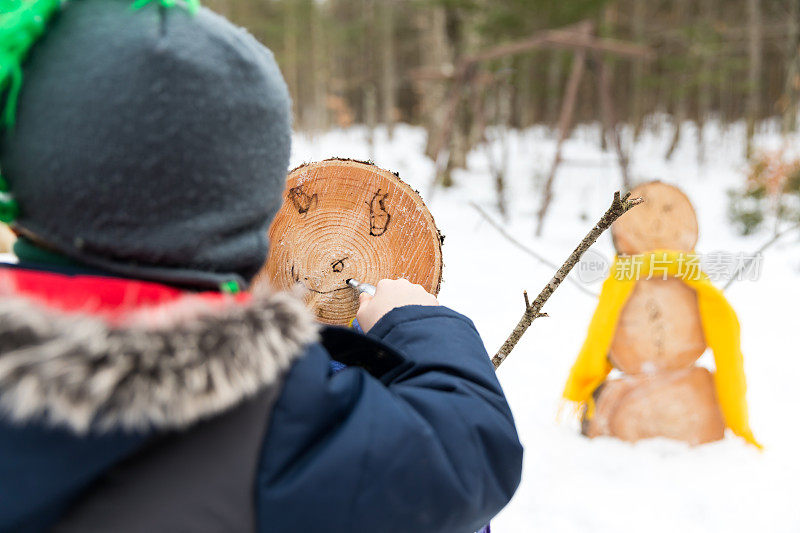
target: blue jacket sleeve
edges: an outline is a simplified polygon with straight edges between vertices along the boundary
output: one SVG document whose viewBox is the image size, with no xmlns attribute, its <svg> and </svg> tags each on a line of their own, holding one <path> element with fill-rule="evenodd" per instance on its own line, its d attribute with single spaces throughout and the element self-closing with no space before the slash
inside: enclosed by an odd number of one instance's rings
<svg viewBox="0 0 800 533">
<path fill-rule="evenodd" d="M 444 307 L 408 306 L 391 311 L 370 331 L 370 335 L 400 352 L 407 360 L 394 370 L 379 378 L 352 367 L 332 375 L 328 371 L 329 357 L 319 346 L 293 366 L 275 410 L 265 439 L 257 489 L 259 528 L 263 531 L 400 531 L 473 532 L 481 527 L 509 501 L 520 480 L 522 453 L 512 416 L 479 335 L 469 319 Z"/>
</svg>

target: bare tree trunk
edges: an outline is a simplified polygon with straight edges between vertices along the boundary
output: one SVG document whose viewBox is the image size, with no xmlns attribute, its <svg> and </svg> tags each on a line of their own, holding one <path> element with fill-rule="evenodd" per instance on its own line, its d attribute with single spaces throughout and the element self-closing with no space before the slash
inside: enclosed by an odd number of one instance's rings
<svg viewBox="0 0 800 533">
<path fill-rule="evenodd" d="M 375 86 L 371 81 L 366 83 L 364 90 L 364 104 L 365 120 L 367 131 L 367 138 L 369 149 L 370 159 L 374 159 L 375 155 L 375 131 L 377 124 L 377 91 Z"/>
<path fill-rule="evenodd" d="M 519 71 L 519 75 L 517 80 L 515 96 L 515 103 L 517 119 L 516 124 L 519 128 L 526 128 L 532 125 L 536 121 L 535 109 L 533 103 L 533 73 L 534 63 L 532 54 L 527 54 L 517 59 L 517 64 Z"/>
<path fill-rule="evenodd" d="M 546 110 L 545 119 L 549 127 L 555 125 L 558 114 L 558 110 L 561 93 L 561 81 L 563 69 L 563 65 L 564 53 L 559 50 L 554 50 L 550 52 L 550 58 L 547 73 L 546 102 Z"/>
<path fill-rule="evenodd" d="M 710 117 L 712 94 L 710 75 L 713 69 L 712 52 L 709 48 L 707 35 L 704 40 L 701 52 L 702 56 L 700 77 L 698 91 L 698 116 L 697 131 L 698 163 L 702 165 L 705 161 L 705 127 L 706 123 Z M 715 0 L 701 0 L 701 14 L 709 28 L 714 21 L 716 12 L 715 7 Z"/>
<path fill-rule="evenodd" d="M 458 168 L 465 168 L 467 156 L 470 148 L 469 143 L 471 124 L 469 115 L 462 106 L 456 110 L 456 119 L 452 133 L 450 148 L 450 159 L 441 184 L 447 188 L 453 184 L 451 170 Z M 466 24 L 462 14 L 457 8 L 450 8 L 446 10 L 447 18 L 447 30 L 453 64 L 458 65 L 465 52 L 466 44 Z"/>
<path fill-rule="evenodd" d="M 800 96 L 800 0 L 789 0 L 789 16 L 787 22 L 788 26 L 786 52 L 789 64 L 786 76 L 783 98 L 783 111 L 782 130 L 784 134 L 795 130 L 797 125 L 798 103 Z"/>
<path fill-rule="evenodd" d="M 300 97 L 298 90 L 299 86 L 299 71 L 297 45 L 298 24 L 295 1 L 283 1 L 284 17 L 284 24 L 285 28 L 284 33 L 284 73 L 289 91 L 293 102 L 293 112 L 295 117 L 299 119 L 298 108 L 298 104 Z"/>
<path fill-rule="evenodd" d="M 601 111 L 601 116 L 600 127 L 601 131 L 600 140 L 600 147 L 602 151 L 608 151 L 608 140 L 611 133 L 611 122 L 607 113 L 608 107 L 608 103 L 605 99 L 607 95 L 603 94 L 602 87 L 604 82 L 600 79 L 600 75 L 610 74 L 613 79 L 614 73 L 613 74 L 614 67 L 609 62 L 607 54 L 602 53 L 594 54 L 592 61 L 604 64 L 598 69 L 594 69 L 597 77 L 597 87 L 602 89 L 596 92 L 599 107 Z M 602 18 L 602 22 L 598 33 L 600 37 L 608 37 L 615 22 L 614 4 L 606 4 L 603 10 Z"/>
<path fill-rule="evenodd" d="M 559 136 L 553 162 L 543 191 L 542 200 L 537 217 L 536 235 L 541 237 L 545 218 L 551 202 L 553 185 L 556 172 L 562 160 L 562 148 L 571 128 L 580 83 L 585 69 L 586 57 L 586 49 L 579 49 L 574 55 L 572 69 L 567 85 L 559 119 Z"/>
<path fill-rule="evenodd" d="M 382 81 L 381 85 L 382 95 L 382 119 L 387 129 L 389 139 L 393 138 L 396 110 L 397 106 L 396 101 L 397 80 L 395 59 L 394 10 L 395 0 L 383 0 L 379 4 L 381 24 L 382 62 Z"/>
<path fill-rule="evenodd" d="M 687 100 L 688 96 L 687 92 L 689 81 L 686 73 L 687 67 L 686 65 L 677 77 L 677 85 L 674 89 L 675 106 L 673 110 L 673 117 L 675 124 L 674 134 L 670 145 L 665 155 L 665 159 L 671 159 L 672 155 L 680 142 L 683 122 L 687 120 Z M 687 17 L 687 0 L 677 0 L 675 5 L 676 15 L 676 20 L 678 27 L 682 27 L 686 23 Z M 688 60 L 689 54 L 687 49 L 691 47 L 691 43 L 686 43 L 686 46 L 678 52 Z"/>
<path fill-rule="evenodd" d="M 506 189 L 506 177 L 510 154 L 509 138 L 511 126 L 512 104 L 512 89 L 510 81 L 506 78 L 502 78 L 497 85 L 494 97 L 494 119 L 493 135 L 487 139 L 487 153 L 491 171 L 495 180 L 496 203 L 498 210 L 504 219 L 507 218 Z M 493 149 L 495 144 L 499 145 L 500 151 L 499 157 L 495 157 Z"/>
<path fill-rule="evenodd" d="M 717 94 L 717 114 L 720 126 L 724 131 L 730 118 L 730 85 L 729 73 L 726 72 L 726 68 L 717 68 L 715 79 Z M 724 14 L 724 10 L 721 12 Z"/>
<path fill-rule="evenodd" d="M 605 126 L 606 131 L 611 138 L 613 145 L 618 157 L 618 162 L 620 169 L 623 188 L 628 191 L 631 187 L 628 169 L 629 164 L 627 155 L 622 145 L 621 137 L 618 128 L 617 119 L 612 95 L 610 67 L 607 61 L 601 59 L 597 62 L 599 66 L 598 79 L 598 91 L 600 97 L 602 121 Z"/>
<path fill-rule="evenodd" d="M 458 74 L 453 80 L 445 98 L 445 102 L 442 107 L 444 118 L 440 124 L 435 137 L 428 137 L 428 150 L 433 154 L 434 166 L 434 172 L 428 195 L 432 196 L 435 192 L 437 185 L 441 184 L 447 186 L 451 185 L 449 172 L 452 167 L 452 158 L 450 152 L 443 150 L 452 143 L 452 135 L 459 107 L 464 97 L 465 89 L 472 83 L 474 74 L 474 67 L 465 72 Z M 442 156 L 443 151 L 447 152 L 446 156 Z"/>
<path fill-rule="evenodd" d="M 632 87 L 631 110 L 630 114 L 634 129 L 634 139 L 637 140 L 641 132 L 644 121 L 645 107 L 645 94 L 643 90 L 645 65 L 644 60 L 640 58 L 633 59 L 632 70 L 632 76 L 633 80 Z M 634 41 L 638 44 L 643 44 L 645 39 L 645 20 L 647 4 L 647 0 L 633 0 L 632 19 L 632 29 Z"/>
<path fill-rule="evenodd" d="M 747 0 L 748 44 L 748 87 L 746 109 L 747 128 L 746 133 L 746 155 L 749 159 L 752 154 L 752 139 L 755 132 L 755 126 L 760 114 L 761 85 L 760 81 L 762 66 L 762 26 L 760 0 Z"/>
<path fill-rule="evenodd" d="M 374 46 L 378 39 L 376 21 L 376 5 L 381 0 L 361 0 L 363 18 L 366 28 L 362 34 L 363 38 L 362 54 L 364 65 L 361 70 L 364 80 L 362 84 L 362 106 L 363 118 L 367 131 L 367 140 L 369 147 L 370 160 L 374 158 L 375 150 L 375 131 L 379 119 L 378 100 L 377 72 L 376 65 L 378 61 L 377 55 L 378 51 Z"/>
<path fill-rule="evenodd" d="M 326 103 L 328 71 L 326 61 L 325 25 L 322 21 L 323 17 L 321 11 L 326 6 L 312 1 L 311 8 L 310 24 L 311 32 L 310 38 L 311 50 L 311 62 L 313 93 L 313 104 L 311 122 L 313 130 L 319 132 L 328 128 Z"/>
<path fill-rule="evenodd" d="M 447 64 L 452 64 L 448 48 L 448 42 L 446 32 L 446 16 L 444 7 L 436 7 L 429 10 L 420 11 L 421 23 L 424 29 L 425 36 L 421 43 L 420 51 L 423 59 L 423 65 L 439 68 Z M 434 159 L 440 155 L 432 152 L 439 149 L 433 146 L 437 138 L 441 136 L 441 131 L 444 126 L 444 121 L 447 110 L 444 104 L 447 96 L 447 88 L 445 83 L 437 80 L 423 82 L 421 94 L 422 109 L 427 135 L 426 155 Z"/>
</svg>

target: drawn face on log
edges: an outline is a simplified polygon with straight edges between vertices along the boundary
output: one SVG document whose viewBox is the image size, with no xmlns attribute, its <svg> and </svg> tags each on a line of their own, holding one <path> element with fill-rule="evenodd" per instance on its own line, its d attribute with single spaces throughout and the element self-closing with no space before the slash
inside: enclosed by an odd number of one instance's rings
<svg viewBox="0 0 800 533">
<path fill-rule="evenodd" d="M 632 255 L 662 249 L 692 251 L 698 240 L 698 225 L 695 212 L 688 198 L 676 187 L 660 182 L 650 182 L 632 189 L 632 197 L 642 197 L 646 202 L 622 216 L 612 225 L 612 236 L 618 253 Z"/>
<path fill-rule="evenodd" d="M 355 315 L 358 303 L 357 295 L 345 282 L 351 278 L 373 284 L 384 278 L 404 278 L 421 285 L 434 294 L 438 293 L 442 267 L 440 237 L 432 217 L 419 196 L 395 175 L 370 164 L 353 161 L 330 160 L 299 167 L 290 173 L 284 196 L 285 200 L 269 231 L 270 253 L 266 264 L 254 281 L 255 286 L 265 282 L 279 290 L 287 290 L 298 284 L 307 291 L 306 302 L 322 322 L 333 324 L 348 324 Z"/>
<path fill-rule="evenodd" d="M 664 279 L 639 280 L 620 314 L 609 353 L 609 359 L 615 367 L 628 374 L 649 373 L 684 368 L 694 363 L 705 352 L 706 344 L 695 291 L 678 279 Z"/>
</svg>

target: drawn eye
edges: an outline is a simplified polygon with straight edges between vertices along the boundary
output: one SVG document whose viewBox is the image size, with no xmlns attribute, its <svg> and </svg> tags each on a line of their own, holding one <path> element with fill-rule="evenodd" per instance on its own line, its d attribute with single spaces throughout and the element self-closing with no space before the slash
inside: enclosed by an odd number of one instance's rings
<svg viewBox="0 0 800 533">
<path fill-rule="evenodd" d="M 312 196 L 308 194 L 303 190 L 302 186 L 297 186 L 292 188 L 288 191 L 287 198 L 294 206 L 298 213 L 302 215 L 317 206 L 318 202 L 318 196 L 315 192 Z"/>
<path fill-rule="evenodd" d="M 389 193 L 378 189 L 371 200 L 368 203 L 370 210 L 370 235 L 376 237 L 381 236 L 386 233 L 390 222 L 392 218 L 386 207 L 386 203 Z"/>
<path fill-rule="evenodd" d="M 344 265 L 344 261 L 349 257 L 345 257 L 336 261 L 331 264 L 333 272 L 339 273 L 343 271 Z"/>
</svg>

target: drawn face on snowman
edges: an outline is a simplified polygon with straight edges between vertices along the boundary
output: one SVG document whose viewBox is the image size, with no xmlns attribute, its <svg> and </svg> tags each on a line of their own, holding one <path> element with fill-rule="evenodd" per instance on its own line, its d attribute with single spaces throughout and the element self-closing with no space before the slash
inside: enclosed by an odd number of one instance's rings
<svg viewBox="0 0 800 533">
<path fill-rule="evenodd" d="M 393 174 L 366 163 L 338 160 L 331 160 L 300 167 L 290 173 L 284 196 L 285 200 L 270 229 L 270 254 L 264 269 L 255 279 L 253 284 L 267 283 L 281 291 L 300 285 L 306 294 L 305 301 L 323 323 L 346 324 L 355 316 L 358 304 L 356 293 L 346 283 L 351 278 L 373 284 L 384 278 L 405 278 L 422 285 L 431 292 L 437 292 L 441 274 L 441 253 L 439 236 L 430 214 L 417 194 Z"/>
<path fill-rule="evenodd" d="M 630 255 L 643 253 L 661 249 L 671 250 L 692 251 L 698 240 L 698 224 L 694 209 L 686 195 L 674 186 L 657 181 L 640 185 L 632 190 L 632 197 L 642 197 L 646 202 L 627 213 L 615 222 L 612 227 L 612 236 L 618 253 Z"/>
</svg>

